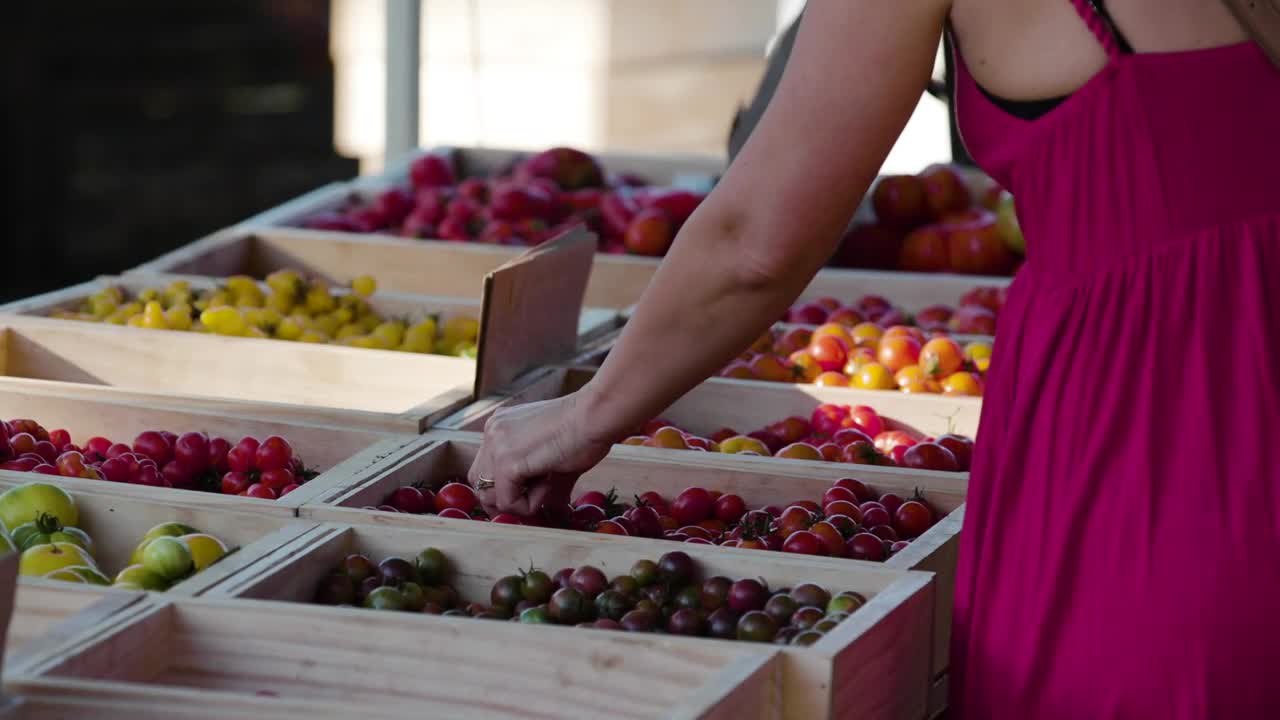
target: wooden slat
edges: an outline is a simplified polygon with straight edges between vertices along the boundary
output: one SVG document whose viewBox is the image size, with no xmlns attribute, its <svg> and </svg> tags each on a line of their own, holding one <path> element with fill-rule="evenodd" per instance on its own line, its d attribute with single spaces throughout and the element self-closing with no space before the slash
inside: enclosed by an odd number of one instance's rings
<svg viewBox="0 0 1280 720">
<path fill-rule="evenodd" d="M 173 586 L 168 592 L 180 595 L 197 595 L 208 591 L 271 552 L 312 530 L 315 524 L 297 520 L 291 516 L 206 508 L 174 501 L 157 501 L 141 495 L 126 496 L 95 492 L 78 487 L 72 493 L 80 514 L 79 526 L 94 540 L 92 554 L 102 571 L 110 578 L 128 565 L 131 554 L 147 531 L 160 523 L 181 522 L 215 536 L 234 551 L 220 561 Z M 35 480 L 29 473 L 0 473 L 0 492 Z M 24 577 L 24 582 L 62 585 L 61 581 Z M 61 485 L 58 478 L 44 476 L 39 480 Z"/>
<path fill-rule="evenodd" d="M 433 421 L 463 406 L 471 396 L 476 364 L 467 359 L 409 353 L 176 332 L 156 331 L 36 317 L 0 316 L 0 332 L 6 333 L 4 369 L 8 377 L 115 388 L 122 397 L 172 403 L 218 411 L 263 414 L 277 419 L 418 433 Z"/>
<path fill-rule="evenodd" d="M 251 702 L 268 718 L 272 710 L 320 702 L 331 709 L 366 709 L 372 717 L 418 717 L 425 706 L 435 716 L 473 718 L 704 717 L 777 718 L 777 700 L 755 707 L 746 700 L 770 697 L 769 679 L 777 674 L 776 654 L 768 647 L 741 644 L 492 623 L 398 613 L 384 613 L 246 601 L 182 600 L 160 605 L 58 657 L 51 657 L 10 682 L 10 687 L 33 696 L 92 697 L 107 701 L 202 699 L 201 705 L 227 708 L 230 717 Z M 132 657 L 139 644 L 164 634 L 167 650 L 155 667 L 126 678 L 113 676 L 103 659 Z"/>
<path fill-rule="evenodd" d="M 144 593 L 81 584 L 32 581 L 24 578 L 19 584 L 13 624 L 5 644 L 7 652 L 4 666 L 6 673 L 21 673 L 21 668 L 76 641 L 80 636 L 110 622 L 112 618 L 126 610 L 145 597 Z"/>
<path fill-rule="evenodd" d="M 615 490 L 623 500 L 651 490 L 671 500 L 687 487 L 696 486 L 742 496 L 749 507 L 784 506 L 800 499 L 818 500 L 835 479 L 851 475 L 864 481 L 877 493 L 893 492 L 908 498 L 918 491 L 941 516 L 934 527 L 884 563 L 885 567 L 934 572 L 937 578 L 933 675 L 945 672 L 948 663 L 955 576 L 968 480 L 955 474 L 899 470 L 895 473 L 865 473 L 850 467 L 825 463 L 745 463 L 711 454 L 653 453 L 641 448 L 621 447 L 579 479 L 574 493 Z M 433 515 L 413 515 L 361 509 L 383 504 L 396 489 L 424 480 L 465 474 L 478 453 L 481 438 L 478 434 L 437 431 L 426 435 L 400 455 L 399 461 L 387 463 L 361 483 L 325 494 L 299 509 L 302 517 L 320 522 L 367 523 L 385 527 L 418 528 L 451 528 L 471 521 L 443 519 Z M 527 527 L 532 536 L 556 537 L 572 531 Z"/>
<path fill-rule="evenodd" d="M 533 249 L 487 275 L 484 284 L 484 315 L 482 322 L 474 396 L 481 397 L 507 385 L 525 371 L 570 357 L 577 345 L 577 322 L 596 244 L 595 236 L 579 228 Z"/>
<path fill-rule="evenodd" d="M 351 427 L 311 425 L 188 407 L 171 399 L 170 404 L 130 401 L 115 397 L 102 398 L 101 389 L 84 386 L 31 386 L 18 382 L 0 380 L 0 405 L 7 417 L 30 417 L 52 429 L 67 429 L 79 444 L 94 436 L 103 436 L 118 442 L 131 443 L 137 434 L 149 430 L 165 430 L 176 433 L 201 431 L 236 442 L 245 435 L 263 439 L 274 434 L 285 438 L 308 467 L 318 470 L 321 474 L 281 500 L 271 501 L 171 489 L 143 487 L 73 478 L 54 478 L 0 470 L 0 476 L 12 482 L 36 478 L 57 483 L 73 491 L 82 490 L 152 502 L 162 502 L 203 509 L 228 509 L 292 516 L 297 506 L 333 488 L 356 484 L 368 474 L 376 474 L 379 464 L 397 455 L 397 451 L 415 439 L 415 435 L 391 434 Z"/>
<path fill-rule="evenodd" d="M 431 242 L 383 236 L 311 231 L 293 228 L 234 229 L 202 240 L 129 272 L 130 274 L 220 277 L 242 274 L 262 279 L 275 270 L 291 268 L 322 279 L 335 286 L 344 286 L 360 275 L 372 275 L 378 282 L 380 298 L 389 292 L 404 295 L 403 304 L 421 296 L 419 303 L 439 305 L 448 297 L 468 299 L 475 303 L 475 312 L 478 316 L 484 276 L 520 255 L 519 248 L 474 243 Z M 580 340 L 590 340 L 617 327 L 617 310 L 585 308 L 579 320 Z"/>
<path fill-rule="evenodd" d="M 952 432 L 974 437 L 981 413 L 981 398 L 933 396 L 805 385 L 769 383 L 713 377 L 696 387 L 660 415 L 688 431 L 708 436 L 727 425 L 745 434 L 792 415 L 808 417 L 819 404 L 870 405 L 892 426 L 934 436 Z M 473 407 L 466 408 L 438 423 L 437 428 L 475 431 L 482 430 L 485 422 L 498 408 L 562 396 L 583 386 L 596 371 L 591 368 L 559 368 L 530 376 L 518 386 L 498 397 L 484 398 Z"/>
<path fill-rule="evenodd" d="M 812 581 L 834 589 L 861 591 L 872 599 L 854 615 L 873 608 L 856 623 L 842 626 L 812 648 L 784 648 L 785 717 L 816 718 L 846 707 L 871 707 L 870 717 L 919 718 L 924 713 L 932 652 L 933 612 L 933 576 L 829 558 L 798 557 L 746 550 L 685 545 L 681 547 L 700 563 L 706 573 L 740 577 L 765 577 L 774 587 Z M 531 564 L 548 569 L 592 563 L 609 574 L 625 571 L 639 557 L 656 557 L 673 547 L 669 542 L 583 533 L 551 539 L 516 527 L 461 522 L 456 528 L 411 531 L 384 527 L 329 525 L 315 529 L 311 547 L 295 547 L 264 557 L 257 568 L 247 570 L 234 592 L 247 598 L 308 601 L 317 583 L 348 554 L 360 551 L 373 557 L 408 556 L 427 546 L 440 548 L 454 563 L 454 585 L 463 597 L 483 597 L 497 578 Z M 832 692 L 836 686 L 861 698 L 856 705 L 841 705 Z M 343 610 L 358 615 L 361 610 Z"/>
</svg>

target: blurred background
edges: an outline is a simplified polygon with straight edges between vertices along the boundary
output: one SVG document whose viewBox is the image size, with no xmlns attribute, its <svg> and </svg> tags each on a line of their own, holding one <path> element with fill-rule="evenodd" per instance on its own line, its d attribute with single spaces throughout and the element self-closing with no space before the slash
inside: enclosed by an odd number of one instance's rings
<svg viewBox="0 0 1280 720">
<path fill-rule="evenodd" d="M 411 121 L 415 108 L 417 143 L 538 149 L 561 144 L 586 149 L 724 155 L 734 112 L 753 97 L 765 69 L 767 48 L 803 7 L 803 0 L 421 0 L 418 15 L 418 106 L 405 108 L 406 95 L 388 97 L 388 0 L 130 0 L 129 2 L 10 3 L 0 35 L 5 102 L 0 114 L 0 134 L 7 142 L 7 193 L 0 194 L 0 302 L 115 273 L 329 182 L 380 170 L 387 159 L 388 113 Z M 926 95 L 884 169 L 888 172 L 912 172 L 951 155 L 946 106 Z"/>
</svg>

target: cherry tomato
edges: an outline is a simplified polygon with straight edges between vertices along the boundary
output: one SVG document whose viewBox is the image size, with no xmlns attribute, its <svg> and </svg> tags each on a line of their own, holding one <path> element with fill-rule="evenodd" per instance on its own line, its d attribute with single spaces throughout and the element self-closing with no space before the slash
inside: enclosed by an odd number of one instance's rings
<svg viewBox="0 0 1280 720">
<path fill-rule="evenodd" d="M 246 491 L 252 483 L 247 474 L 242 472 L 231 471 L 223 475 L 221 479 L 221 493 L 231 495 L 238 495 Z"/>
<path fill-rule="evenodd" d="M 244 437 L 234 446 L 229 449 L 226 458 L 226 462 L 229 469 L 236 472 L 248 472 L 255 469 L 255 457 L 260 443 L 254 438 L 250 437 Z"/>
<path fill-rule="evenodd" d="M 447 484 L 437 492 L 434 500 L 436 511 L 442 514 L 446 510 L 452 508 L 468 515 L 478 506 L 479 502 L 473 490 L 469 485 L 454 482 Z"/>
<path fill-rule="evenodd" d="M 814 533 L 806 530 L 801 530 L 791 534 L 782 545 L 782 552 L 811 555 L 827 555 L 827 550 L 826 544 L 821 537 Z"/>
<path fill-rule="evenodd" d="M 260 483 L 255 483 L 250 485 L 246 492 L 249 497 L 271 500 L 275 500 L 278 496 L 275 490 Z"/>
<path fill-rule="evenodd" d="M 870 532 L 863 532 L 855 535 L 847 541 L 848 557 L 859 560 L 883 561 L 886 555 L 884 540 Z"/>
<path fill-rule="evenodd" d="M 296 483 L 295 475 L 289 468 L 274 468 L 262 472 L 260 478 L 260 483 L 270 488 L 278 494 L 285 487 Z"/>
<path fill-rule="evenodd" d="M 269 436 L 259 445 L 255 452 L 255 465 L 259 470 L 264 471 L 289 467 L 293 458 L 293 450 L 289 443 L 284 439 L 278 436 Z"/>
<path fill-rule="evenodd" d="M 927 505 L 917 500 L 910 500 L 903 503 L 896 511 L 894 517 L 894 526 L 900 534 L 906 537 L 917 537 L 927 531 L 932 525 L 934 521 L 933 513 Z"/>
</svg>

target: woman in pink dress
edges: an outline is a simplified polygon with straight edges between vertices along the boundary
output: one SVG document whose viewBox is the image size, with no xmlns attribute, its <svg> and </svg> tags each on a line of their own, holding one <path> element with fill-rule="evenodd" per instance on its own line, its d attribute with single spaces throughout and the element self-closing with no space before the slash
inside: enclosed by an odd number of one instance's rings
<svg viewBox="0 0 1280 720">
<path fill-rule="evenodd" d="M 1280 480 L 1272 448 L 1280 445 L 1280 284 L 1270 276 L 1280 268 L 1280 74 L 1220 3 L 1209 0 L 978 0 L 810 1 L 788 68 L 770 108 L 718 187 L 685 226 L 620 341 L 595 379 L 577 394 L 502 411 L 490 422 L 471 476 L 496 482 L 484 499 L 491 506 L 523 513 L 548 499 L 564 499 L 577 476 L 601 460 L 622 433 L 655 415 L 746 347 L 800 293 L 827 257 L 909 115 L 930 73 L 940 34 L 948 25 L 958 50 L 956 100 L 962 137 L 974 158 L 1017 197 L 1029 257 L 1010 290 L 991 370 L 972 473 L 957 585 L 952 660 L 952 707 L 963 718 L 1275 718 L 1271 676 L 1280 663 L 1280 636 L 1274 617 L 1280 590 Z"/>
</svg>

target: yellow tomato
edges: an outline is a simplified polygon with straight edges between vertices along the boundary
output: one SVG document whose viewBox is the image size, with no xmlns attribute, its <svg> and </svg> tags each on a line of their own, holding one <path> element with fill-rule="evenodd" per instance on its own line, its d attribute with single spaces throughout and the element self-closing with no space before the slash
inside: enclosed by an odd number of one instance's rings
<svg viewBox="0 0 1280 720">
<path fill-rule="evenodd" d="M 852 379 L 852 385 L 857 388 L 864 389 L 893 389 L 897 387 L 892 373 L 884 366 L 879 363 L 874 362 L 863 365 Z"/>
</svg>

